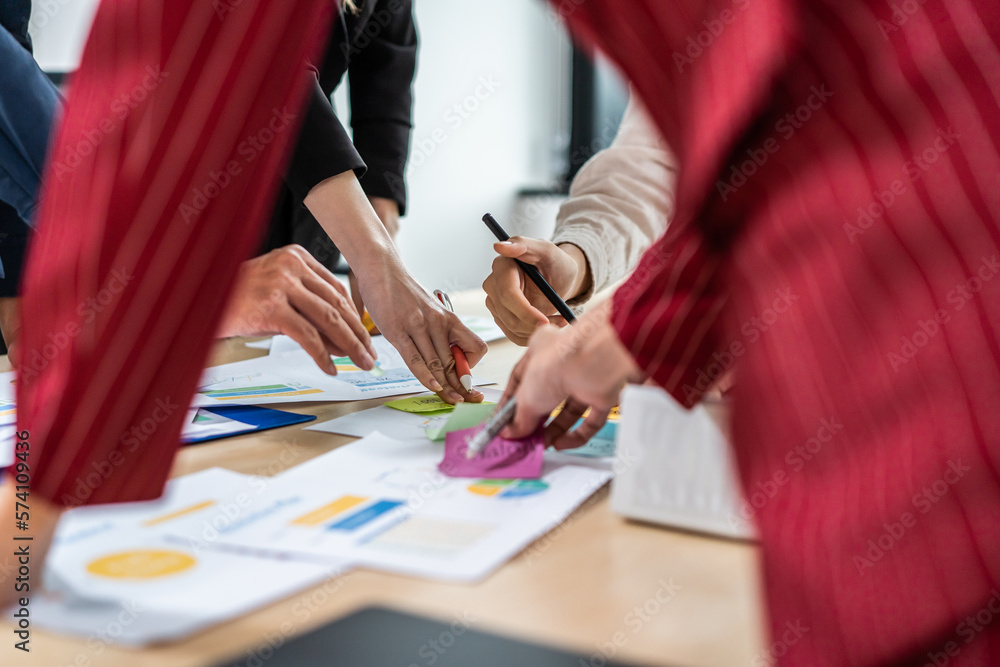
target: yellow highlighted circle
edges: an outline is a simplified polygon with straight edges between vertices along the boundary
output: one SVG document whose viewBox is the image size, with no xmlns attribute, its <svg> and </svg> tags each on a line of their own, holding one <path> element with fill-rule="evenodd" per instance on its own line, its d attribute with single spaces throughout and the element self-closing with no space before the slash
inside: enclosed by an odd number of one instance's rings
<svg viewBox="0 0 1000 667">
<path fill-rule="evenodd" d="M 89 573 L 99 576 L 117 579 L 152 579 L 168 576 L 182 572 L 194 566 L 197 561 L 184 553 L 164 550 L 133 550 L 114 554 L 100 558 L 90 563 L 86 568 Z"/>
</svg>

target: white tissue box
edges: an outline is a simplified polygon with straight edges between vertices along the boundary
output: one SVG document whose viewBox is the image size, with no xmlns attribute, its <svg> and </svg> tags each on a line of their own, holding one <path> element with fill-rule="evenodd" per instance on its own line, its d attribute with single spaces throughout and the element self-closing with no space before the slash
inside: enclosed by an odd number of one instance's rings
<svg viewBox="0 0 1000 667">
<path fill-rule="evenodd" d="M 756 540 L 756 528 L 740 514 L 742 491 L 736 475 L 733 454 L 722 429 L 706 407 L 701 405 L 689 411 L 680 406 L 669 394 L 658 388 L 643 386 L 628 386 L 623 393 L 621 405 L 622 419 L 617 429 L 616 446 L 616 474 L 611 493 L 611 506 L 614 511 L 630 518 L 730 538 Z"/>
</svg>

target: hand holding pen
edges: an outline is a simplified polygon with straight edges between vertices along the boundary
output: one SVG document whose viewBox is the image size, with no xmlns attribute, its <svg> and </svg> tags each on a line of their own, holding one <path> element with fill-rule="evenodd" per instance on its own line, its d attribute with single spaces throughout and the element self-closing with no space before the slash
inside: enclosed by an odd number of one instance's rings
<svg viewBox="0 0 1000 667">
<path fill-rule="evenodd" d="M 502 407 L 489 419 L 482 430 L 469 442 L 466 454 L 467 458 L 475 458 L 514 418 L 518 410 L 517 403 L 509 387 L 504 397 L 507 401 L 502 403 Z M 519 260 L 515 260 L 524 272 L 563 317 L 566 321 L 571 323 L 576 320 L 576 316 L 535 267 Z M 502 242 L 511 238 L 490 213 L 483 215 L 483 221 L 494 235 Z"/>
</svg>

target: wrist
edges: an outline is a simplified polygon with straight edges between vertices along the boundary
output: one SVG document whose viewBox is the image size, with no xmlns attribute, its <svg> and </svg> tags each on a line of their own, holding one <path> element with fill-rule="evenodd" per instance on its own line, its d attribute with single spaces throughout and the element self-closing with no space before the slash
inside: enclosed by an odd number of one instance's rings
<svg viewBox="0 0 1000 667">
<path fill-rule="evenodd" d="M 590 291 L 593 284 L 593 280 L 588 259 L 582 249 L 577 245 L 570 243 L 561 243 L 556 246 L 567 255 L 573 263 L 576 269 L 574 278 L 566 292 L 560 295 L 566 300 L 572 300 Z"/>
<path fill-rule="evenodd" d="M 390 266 L 401 263 L 390 235 L 361 188 L 353 172 L 348 171 L 321 182 L 310 191 L 304 203 L 330 238 L 334 241 L 356 273 L 360 275 L 366 273 L 368 268 L 383 264 Z"/>
</svg>

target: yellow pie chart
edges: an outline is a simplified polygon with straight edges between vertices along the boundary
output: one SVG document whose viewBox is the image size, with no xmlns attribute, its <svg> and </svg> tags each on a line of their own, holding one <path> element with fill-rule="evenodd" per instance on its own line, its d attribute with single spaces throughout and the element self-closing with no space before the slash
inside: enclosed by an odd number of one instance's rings
<svg viewBox="0 0 1000 667">
<path fill-rule="evenodd" d="M 91 562 L 86 568 L 89 573 L 98 576 L 116 579 L 153 579 L 173 575 L 189 569 L 196 564 L 197 560 L 181 552 L 162 550 L 136 550 L 117 553 L 102 557 Z"/>
</svg>

